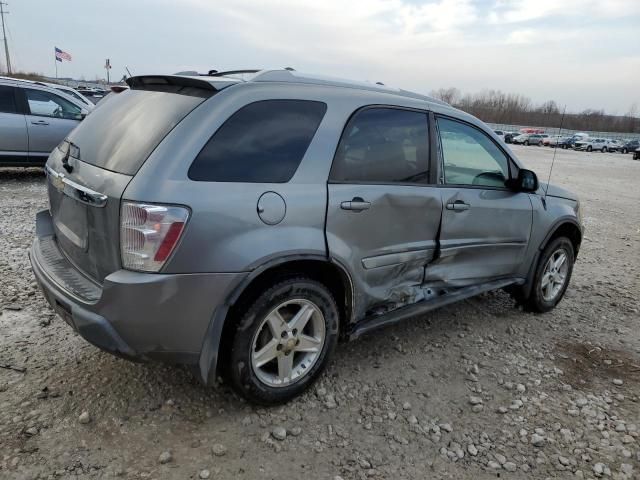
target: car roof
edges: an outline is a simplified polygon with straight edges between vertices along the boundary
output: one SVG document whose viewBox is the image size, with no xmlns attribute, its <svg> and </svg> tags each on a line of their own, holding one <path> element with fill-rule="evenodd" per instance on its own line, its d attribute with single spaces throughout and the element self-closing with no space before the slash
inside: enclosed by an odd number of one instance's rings
<svg viewBox="0 0 640 480">
<path fill-rule="evenodd" d="M 52 84 L 48 84 L 44 82 L 11 78 L 12 77 L 0 77 L 0 85 L 23 87 L 27 85 L 30 88 L 47 91 L 61 96 L 65 99 L 71 101 L 75 105 L 86 110 L 86 106 L 76 98 L 59 90 Z"/>
<path fill-rule="evenodd" d="M 181 78 L 188 79 L 194 82 L 208 83 L 212 87 L 217 90 L 239 83 L 280 83 L 314 85 L 341 88 L 347 88 L 387 95 L 391 95 L 418 100 L 443 107 L 454 108 L 447 103 L 429 96 L 385 85 L 379 82 L 375 83 L 356 81 L 321 75 L 304 73 L 288 69 L 270 69 L 266 70 L 253 70 L 222 72 L 205 75 L 197 75 L 193 72 L 185 72 L 173 75 L 160 75 L 167 79 L 177 79 Z M 142 78 L 133 76 L 127 83 L 131 80 Z"/>
</svg>

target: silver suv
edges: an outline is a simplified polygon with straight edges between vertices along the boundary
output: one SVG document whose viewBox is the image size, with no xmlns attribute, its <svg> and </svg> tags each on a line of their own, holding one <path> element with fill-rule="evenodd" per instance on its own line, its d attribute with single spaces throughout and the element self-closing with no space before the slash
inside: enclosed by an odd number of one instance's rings
<svg viewBox="0 0 640 480">
<path fill-rule="evenodd" d="M 56 147 L 79 123 L 88 113 L 90 109 L 78 99 L 41 83 L 19 80 L 3 77 L 0 81 L 0 166 L 31 166 L 44 164 L 48 156 Z"/>
<path fill-rule="evenodd" d="M 105 350 L 127 358 L 160 359 L 193 365 L 207 384 L 223 374 L 238 392 L 254 402 L 267 404 L 286 401 L 309 386 L 326 365 L 339 337 L 348 339 L 489 290 L 506 289 L 528 308 L 541 313 L 554 308 L 566 290 L 583 235 L 576 196 L 557 187 L 539 187 L 535 173 L 525 168 L 490 128 L 475 118 L 429 97 L 383 86 L 320 78 L 286 70 L 270 70 L 235 76 L 237 72 L 204 76 L 141 76 L 128 79 L 130 89 L 116 95 L 94 112 L 53 151 L 46 164 L 50 209 L 37 214 L 37 235 L 30 253 L 34 273 L 52 307 L 86 340 Z"/>
</svg>

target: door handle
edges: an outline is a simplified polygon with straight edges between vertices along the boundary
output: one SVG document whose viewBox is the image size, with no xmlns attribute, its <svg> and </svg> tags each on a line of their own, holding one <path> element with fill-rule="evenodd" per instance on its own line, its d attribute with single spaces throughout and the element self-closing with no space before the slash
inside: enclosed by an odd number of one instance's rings
<svg viewBox="0 0 640 480">
<path fill-rule="evenodd" d="M 456 211 L 462 211 L 469 210 L 471 205 L 461 200 L 454 201 L 456 202 L 446 204 L 446 209 Z"/>
<path fill-rule="evenodd" d="M 31 124 L 34 125 L 39 125 L 44 126 L 49 125 L 49 123 L 43 120 L 39 120 L 37 121 L 31 121 Z"/>
<path fill-rule="evenodd" d="M 341 202 L 340 207 L 344 210 L 356 211 L 357 212 L 369 209 L 372 203 L 365 201 L 360 197 L 355 197 L 350 201 L 345 201 Z"/>
</svg>

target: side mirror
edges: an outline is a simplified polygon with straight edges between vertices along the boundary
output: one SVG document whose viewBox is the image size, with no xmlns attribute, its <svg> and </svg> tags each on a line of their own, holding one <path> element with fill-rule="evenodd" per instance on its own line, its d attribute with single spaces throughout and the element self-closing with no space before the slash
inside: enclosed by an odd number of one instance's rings
<svg viewBox="0 0 640 480">
<path fill-rule="evenodd" d="M 83 108 L 82 107 L 80 114 L 80 116 L 81 120 L 85 118 L 88 115 L 89 111 Z"/>
<path fill-rule="evenodd" d="M 515 191 L 520 192 L 534 192 L 538 190 L 539 186 L 537 175 L 533 171 L 525 169 L 520 169 L 518 175 L 517 179 L 511 179 L 506 182 L 508 187 Z"/>
</svg>

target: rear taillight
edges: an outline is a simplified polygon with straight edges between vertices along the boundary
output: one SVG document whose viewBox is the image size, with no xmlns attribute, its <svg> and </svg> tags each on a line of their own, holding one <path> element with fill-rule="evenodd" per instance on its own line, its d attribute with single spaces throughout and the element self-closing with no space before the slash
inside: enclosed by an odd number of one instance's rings
<svg viewBox="0 0 640 480">
<path fill-rule="evenodd" d="M 188 209 L 182 207 L 123 202 L 121 212 L 120 243 L 123 268 L 134 270 L 157 272 L 161 269 L 177 245 L 184 229 L 189 215 Z"/>
</svg>

